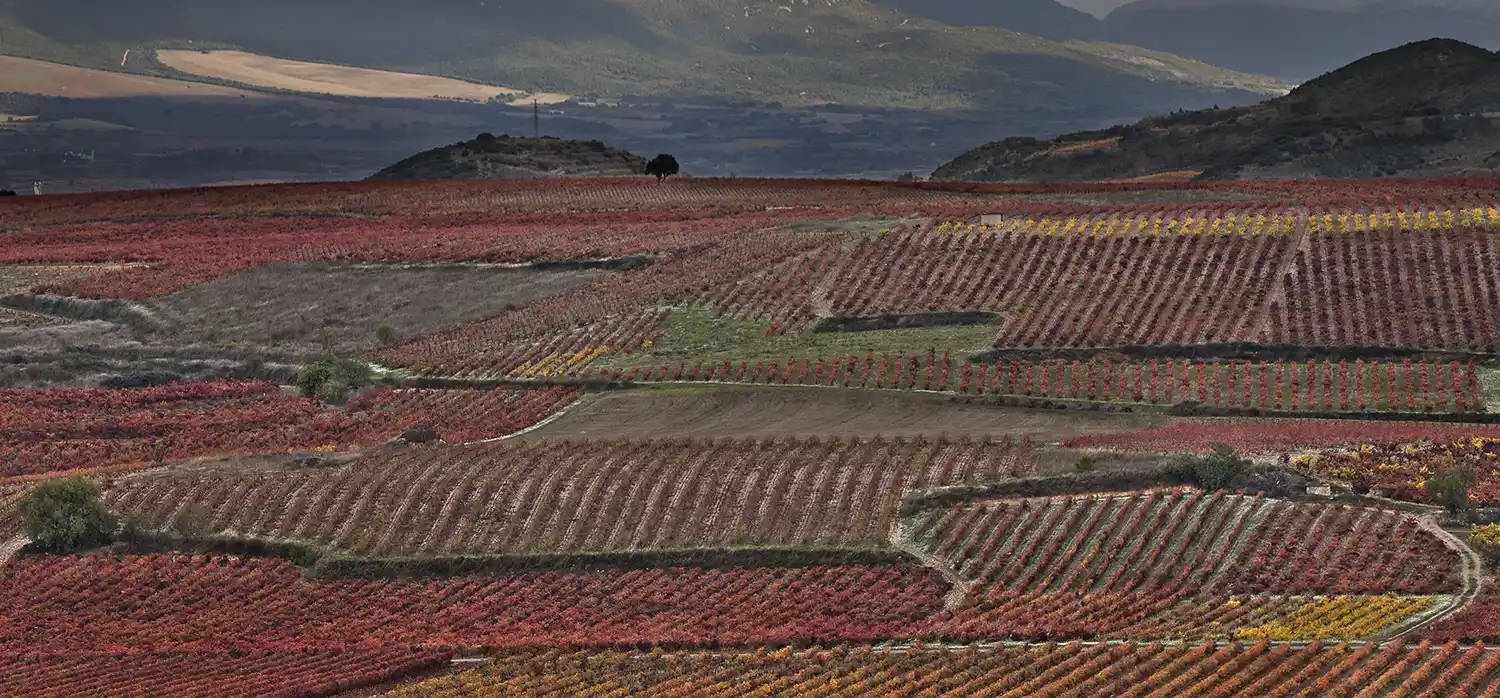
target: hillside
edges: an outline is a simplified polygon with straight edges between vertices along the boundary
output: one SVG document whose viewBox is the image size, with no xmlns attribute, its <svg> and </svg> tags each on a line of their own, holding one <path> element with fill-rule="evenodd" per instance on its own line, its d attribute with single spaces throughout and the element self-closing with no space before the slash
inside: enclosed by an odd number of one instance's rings
<svg viewBox="0 0 1500 698">
<path fill-rule="evenodd" d="M 1281 83 L 1155 52 L 1098 44 L 1062 43 L 987 27 L 960 28 L 904 14 L 861 0 L 732 2 L 728 0 L 563 0 L 540 5 L 442 0 L 419 4 L 382 0 L 347 5 L 270 0 L 247 6 L 222 0 L 142 0 L 125 12 L 106 0 L 55 0 L 45 3 L 0 0 L 0 45 L 6 53 L 95 67 L 171 75 L 174 71 L 152 58 L 151 48 L 231 48 L 281 58 L 450 77 L 520 90 L 621 98 L 749 100 L 797 105 L 836 103 L 870 107 L 1060 112 L 1110 120 L 1169 107 L 1244 102 L 1285 88 Z"/>
<path fill-rule="evenodd" d="M 407 158 L 376 173 L 370 180 L 461 179 L 494 179 L 573 176 L 626 176 L 643 174 L 646 162 L 642 157 L 606 146 L 598 140 L 585 142 L 548 137 L 530 138 L 482 134 L 475 139 L 432 149 Z"/>
<path fill-rule="evenodd" d="M 1304 80 L 1384 48 L 1436 37 L 1453 39 L 1500 50 L 1500 17 L 1493 3 L 1481 3 L 1474 0 L 1194 0 L 1139 0 L 1116 9 L 1104 21 L 1106 36 L 1112 40 L 1184 55 L 1228 68 L 1272 75 L 1290 80 Z M 1275 51 L 1266 49 L 1273 36 Z"/>
<path fill-rule="evenodd" d="M 878 4 L 883 5 L 911 14 L 956 26 L 984 26 L 997 27 L 1059 41 L 1078 39 L 1096 39 L 1104 37 L 1103 25 L 1098 18 L 1053 0 L 873 0 Z"/>
<path fill-rule="evenodd" d="M 1500 56 L 1472 45 L 1446 40 L 1417 42 L 1376 54 L 1304 84 L 1287 96 L 1249 107 L 1173 113 L 1106 130 L 1068 134 L 1049 141 L 1014 137 L 971 150 L 933 172 L 934 179 L 1002 181 L 1074 181 L 1155 176 L 1212 178 L 1430 176 L 1488 172 L 1500 167 L 1500 137 L 1493 120 L 1500 115 Z"/>
<path fill-rule="evenodd" d="M 884 4 L 950 24 L 999 27 L 1059 40 L 1106 41 L 1149 48 L 1188 57 L 1227 68 L 1297 81 L 1305 80 L 1384 48 L 1436 37 L 1449 38 L 1500 50 L 1500 3 L 1484 0 L 1021 0 L 1013 2 L 961 2 L 957 0 L 879 0 Z M 1267 42 L 1274 36 L 1275 50 L 1267 50 Z"/>
</svg>

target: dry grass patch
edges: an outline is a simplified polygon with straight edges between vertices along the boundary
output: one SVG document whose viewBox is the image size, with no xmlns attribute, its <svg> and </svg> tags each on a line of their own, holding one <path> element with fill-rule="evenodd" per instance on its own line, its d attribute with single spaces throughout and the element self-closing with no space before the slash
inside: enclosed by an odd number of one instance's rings
<svg viewBox="0 0 1500 698">
<path fill-rule="evenodd" d="M 231 97 L 266 97 L 262 94 L 227 87 L 83 68 L 9 56 L 0 56 L 0 93 L 9 92 L 33 94 L 55 97 L 88 98 L 106 98 L 152 96 L 184 96 L 218 98 Z"/>
<path fill-rule="evenodd" d="M 439 98 L 483 102 L 498 96 L 521 97 L 526 94 L 518 90 L 441 77 L 281 59 L 240 51 L 215 51 L 163 50 L 157 52 L 158 60 L 171 68 L 187 73 L 264 87 L 311 93 L 370 98 L 426 99 Z"/>
</svg>

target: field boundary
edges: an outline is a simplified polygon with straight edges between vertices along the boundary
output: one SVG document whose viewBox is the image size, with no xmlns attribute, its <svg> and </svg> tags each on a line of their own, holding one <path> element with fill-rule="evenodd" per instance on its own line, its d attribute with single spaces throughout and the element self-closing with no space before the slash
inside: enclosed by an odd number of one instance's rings
<svg viewBox="0 0 1500 698">
<path fill-rule="evenodd" d="M 419 557 L 353 557 L 342 551 L 299 541 L 232 535 L 185 538 L 167 534 L 147 533 L 116 544 L 130 553 L 195 553 L 280 558 L 307 569 L 311 577 L 375 579 L 500 574 L 548 571 L 583 571 L 679 568 L 701 568 L 706 569 L 787 567 L 793 568 L 850 565 L 922 565 L 918 558 L 905 550 L 889 549 L 786 548 L 707 548 L 555 553 Z"/>
<path fill-rule="evenodd" d="M 1355 421 L 1401 421 L 1488 424 L 1500 424 L 1500 412 L 1418 412 L 1311 410 L 1292 411 L 1271 409 L 1209 406 L 1193 401 L 1165 404 L 1042 397 L 1004 393 L 977 394 L 916 388 L 892 389 L 806 383 L 767 383 L 708 380 L 674 380 L 648 381 L 599 377 L 513 378 L 508 377 L 468 378 L 453 376 L 405 376 L 393 373 L 390 379 L 396 387 L 422 389 L 453 389 L 570 387 L 593 391 L 643 390 L 658 386 L 700 387 L 710 391 L 715 386 L 766 389 L 808 389 L 851 390 L 897 394 L 921 394 L 945 397 L 962 404 L 989 404 L 1006 407 L 1056 411 L 1063 410 L 1133 414 L 1155 414 L 1178 417 L 1231 417 L 1281 419 L 1321 419 Z"/>
</svg>

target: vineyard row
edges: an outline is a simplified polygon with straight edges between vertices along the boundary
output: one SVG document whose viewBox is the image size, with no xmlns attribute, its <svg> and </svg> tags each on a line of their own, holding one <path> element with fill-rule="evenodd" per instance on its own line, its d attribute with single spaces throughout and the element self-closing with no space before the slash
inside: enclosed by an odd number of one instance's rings
<svg viewBox="0 0 1500 698">
<path fill-rule="evenodd" d="M 1494 696 L 1500 683 L 1500 653 L 1480 646 L 1389 643 L 1384 646 L 1315 644 L 1305 647 L 1260 643 L 1252 645 L 1062 644 L 1023 648 L 920 648 L 909 651 L 860 647 L 798 650 L 786 649 L 736 653 L 552 653 L 504 655 L 485 667 L 400 688 L 386 694 L 387 698 L 482 698 L 523 695 L 628 695 L 643 698 L 707 698 L 728 695 L 826 696 L 908 696 L 1052 698 L 1077 697 L 1165 698 L 1176 696 L 1283 698 L 1308 695 L 1332 698 L 1396 695 L 1418 698 L 1474 698 Z"/>
<path fill-rule="evenodd" d="M 342 409 L 285 394 L 280 387 L 270 383 L 190 382 L 154 389 L 61 389 L 0 391 L 0 476 L 47 476 L 61 472 L 105 472 L 198 457 L 242 453 L 272 453 L 299 450 L 336 451 L 381 444 L 416 426 L 432 426 L 449 442 L 467 442 L 502 436 L 530 426 L 577 399 L 582 391 L 560 388 L 529 390 L 381 390 L 361 396 Z"/>
<path fill-rule="evenodd" d="M 164 527 L 179 508 L 191 501 L 212 511 L 211 529 L 317 542 L 359 554 L 385 556 L 614 551 L 708 547 L 810 547 L 885 548 L 903 496 L 910 491 L 949 485 L 984 484 L 1035 472 L 1034 447 L 1030 442 L 878 438 L 864 441 L 831 439 L 512 442 L 415 450 L 391 448 L 337 469 L 132 478 L 119 481 L 106 495 L 115 510 L 141 517 L 149 526 Z"/>
<path fill-rule="evenodd" d="M 967 395 L 1008 395 L 1059 399 L 1163 405 L 1197 403 L 1205 406 L 1288 411 L 1363 412 L 1484 412 L 1485 402 L 1475 365 L 1465 362 L 1343 362 L 1321 361 L 1271 363 L 1166 361 L 1133 362 L 1075 361 L 974 363 L 962 361 L 947 351 L 922 354 L 884 353 L 773 362 L 680 362 L 675 365 L 586 370 L 587 363 L 562 360 L 514 371 L 516 378 L 573 375 L 617 381 L 693 381 L 956 392 Z"/>
</svg>

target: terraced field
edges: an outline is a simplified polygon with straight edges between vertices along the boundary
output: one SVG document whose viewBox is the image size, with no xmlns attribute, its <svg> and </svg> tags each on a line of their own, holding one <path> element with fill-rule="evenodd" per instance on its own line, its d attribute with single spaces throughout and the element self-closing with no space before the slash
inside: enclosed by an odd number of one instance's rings
<svg viewBox="0 0 1500 698">
<path fill-rule="evenodd" d="M 0 325 L 0 494 L 0 694 L 22 696 L 971 696 L 1494 696 L 1500 680 L 1494 581 L 1445 502 L 1444 482 L 1463 482 L 1476 505 L 1497 500 L 1495 347 L 1500 344 L 1500 187 L 1490 180 L 1343 182 L 1141 182 L 1069 186 L 698 179 L 333 184 L 20 198 L 0 206 L 0 305 L 27 321 Z M 20 511 L 75 476 L 92 482 L 117 522 L 104 549 L 43 553 L 50 527 Z"/>
</svg>

